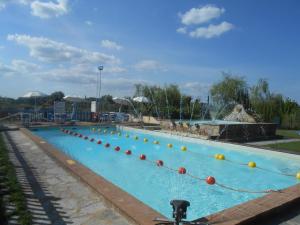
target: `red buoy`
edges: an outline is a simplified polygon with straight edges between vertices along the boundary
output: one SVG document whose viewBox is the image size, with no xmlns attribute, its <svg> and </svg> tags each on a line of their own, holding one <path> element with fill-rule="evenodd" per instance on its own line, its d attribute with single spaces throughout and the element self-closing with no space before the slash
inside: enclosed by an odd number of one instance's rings
<svg viewBox="0 0 300 225">
<path fill-rule="evenodd" d="M 115 149 L 116 151 L 120 151 L 120 147 L 118 146 L 116 146 Z"/>
<path fill-rule="evenodd" d="M 110 145 L 111 144 L 107 143 L 105 145 L 106 148 L 110 147 Z"/>
<path fill-rule="evenodd" d="M 83 138 L 86 140 L 89 138 L 86 136 Z"/>
<path fill-rule="evenodd" d="M 90 141 L 93 142 L 94 140 L 94 138 L 91 138 Z"/>
<path fill-rule="evenodd" d="M 210 176 L 209 175 L 206 179 L 206 183 L 210 185 L 216 184 L 215 183 L 216 181 L 214 177 Z"/>
<path fill-rule="evenodd" d="M 178 170 L 178 173 L 181 174 L 186 174 L 186 169 L 184 167 L 180 167 Z"/>
<path fill-rule="evenodd" d="M 101 144 L 102 142 L 100 139 L 97 143 L 97 144 Z"/>
<path fill-rule="evenodd" d="M 79 137 L 82 138 L 84 136 L 81 134 L 79 134 Z"/>
<path fill-rule="evenodd" d="M 77 136 L 79 134 L 75 133 L 74 132 L 74 136 Z"/>
<path fill-rule="evenodd" d="M 146 159 L 146 155 L 142 154 L 141 153 L 140 158 L 141 160 L 145 160 Z"/>
<path fill-rule="evenodd" d="M 68 129 L 67 131 L 66 129 L 65 133 L 69 133 Z"/>
<path fill-rule="evenodd" d="M 162 160 L 157 160 L 156 162 L 157 166 L 163 166 L 163 164 L 164 164 Z"/>
<path fill-rule="evenodd" d="M 73 133 L 73 131 L 70 131 L 69 134 L 72 135 Z"/>
<path fill-rule="evenodd" d="M 131 150 L 127 150 L 126 149 L 125 154 L 130 155 L 131 155 L 132 151 L 131 153 Z"/>
</svg>

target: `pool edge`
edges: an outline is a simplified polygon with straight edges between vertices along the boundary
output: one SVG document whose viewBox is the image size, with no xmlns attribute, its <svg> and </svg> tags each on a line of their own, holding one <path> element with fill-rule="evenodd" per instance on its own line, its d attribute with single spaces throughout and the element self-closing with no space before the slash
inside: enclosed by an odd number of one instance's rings
<svg viewBox="0 0 300 225">
<path fill-rule="evenodd" d="M 66 161 L 69 157 L 41 138 L 35 135 L 29 130 L 25 128 L 20 128 L 20 131 L 28 137 L 44 151 L 48 155 L 56 160 L 63 167 L 67 169 L 78 179 L 78 178 L 84 182 L 102 196 L 103 196 L 105 200 L 130 221 L 142 225 L 151 225 L 155 224 L 152 220 L 156 217 L 160 217 L 164 218 L 164 216 L 121 189 L 79 163 L 78 162 L 74 165 L 69 165 Z M 216 223 L 219 225 L 245 225 L 253 222 L 259 219 L 272 216 L 273 213 L 277 213 L 287 209 L 287 208 L 300 203 L 300 184 L 296 184 L 288 188 L 284 189 L 279 193 L 271 193 L 255 199 L 202 218 L 195 221 L 205 221 L 211 223 Z M 108 190 L 112 187 L 113 191 Z M 121 195 L 121 198 L 116 197 Z"/>
</svg>

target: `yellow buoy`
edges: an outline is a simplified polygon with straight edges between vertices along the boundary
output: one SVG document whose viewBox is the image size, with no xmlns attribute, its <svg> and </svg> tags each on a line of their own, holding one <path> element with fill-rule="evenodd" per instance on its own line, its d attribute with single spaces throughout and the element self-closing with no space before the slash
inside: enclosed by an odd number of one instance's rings
<svg viewBox="0 0 300 225">
<path fill-rule="evenodd" d="M 113 131 L 111 131 L 112 136 L 115 132 Z"/>
<path fill-rule="evenodd" d="M 75 161 L 68 159 L 67 162 L 69 165 L 73 165 L 76 164 Z"/>
<path fill-rule="evenodd" d="M 168 145 L 167 143 L 167 146 L 168 148 L 172 148 L 173 146 L 173 145 L 169 143 Z"/>
<path fill-rule="evenodd" d="M 118 136 L 121 136 L 121 133 L 119 131 Z"/>
<path fill-rule="evenodd" d="M 187 151 L 187 147 L 185 146 L 181 146 L 181 150 L 183 151 Z"/>
<path fill-rule="evenodd" d="M 159 141 L 156 140 L 152 142 L 155 144 L 159 144 Z"/>
<path fill-rule="evenodd" d="M 134 136 L 134 140 L 138 140 L 138 136 Z"/>
<path fill-rule="evenodd" d="M 148 140 L 147 138 L 144 138 L 144 141 L 145 143 L 149 141 Z"/>
<path fill-rule="evenodd" d="M 296 174 L 296 178 L 299 179 L 300 179 L 300 171 Z"/>
<path fill-rule="evenodd" d="M 225 156 L 223 154 L 219 154 L 218 156 L 218 160 L 225 160 Z"/>
<path fill-rule="evenodd" d="M 218 159 L 219 158 L 219 154 L 215 154 L 214 157 L 216 159 Z"/>
<path fill-rule="evenodd" d="M 106 129 L 102 132 L 107 133 L 107 130 Z"/>
<path fill-rule="evenodd" d="M 251 160 L 248 164 L 249 167 L 254 168 L 256 167 L 256 163 L 252 161 Z"/>
<path fill-rule="evenodd" d="M 129 134 L 126 134 L 125 137 L 128 138 L 129 138 Z"/>
</svg>

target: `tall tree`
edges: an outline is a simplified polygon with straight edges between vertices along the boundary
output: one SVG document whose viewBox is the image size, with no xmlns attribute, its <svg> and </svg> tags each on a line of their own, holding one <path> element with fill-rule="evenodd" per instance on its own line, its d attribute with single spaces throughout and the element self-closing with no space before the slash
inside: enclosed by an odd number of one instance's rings
<svg viewBox="0 0 300 225">
<path fill-rule="evenodd" d="M 65 96 L 63 92 L 59 91 L 55 91 L 57 92 L 53 92 L 49 97 L 50 101 L 54 102 L 55 101 L 59 101 L 63 100 L 64 95 Z"/>
<path fill-rule="evenodd" d="M 176 85 L 171 84 L 164 87 L 143 85 L 138 83 L 135 87 L 136 87 L 135 96 L 144 96 L 148 98 L 151 102 L 150 107 L 146 105 L 136 104 L 136 107 L 145 115 L 149 115 L 158 116 L 162 118 L 180 119 L 180 102 L 182 106 L 182 119 L 190 119 L 192 111 L 193 109 L 193 118 L 199 118 L 201 113 L 200 114 L 201 107 L 200 98 L 191 103 L 192 97 L 181 93 L 179 87 Z"/>
<path fill-rule="evenodd" d="M 247 83 L 243 77 L 234 76 L 228 73 L 223 73 L 223 77 L 222 80 L 212 86 L 210 92 L 214 103 L 217 104 L 221 105 L 236 104 L 240 104 L 244 105 L 245 108 L 249 108 L 249 95 Z"/>
</svg>

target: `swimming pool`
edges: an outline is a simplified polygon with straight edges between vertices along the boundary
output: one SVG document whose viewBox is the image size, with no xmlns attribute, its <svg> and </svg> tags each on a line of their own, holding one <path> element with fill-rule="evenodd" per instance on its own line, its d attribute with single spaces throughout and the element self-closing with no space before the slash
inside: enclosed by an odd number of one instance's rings
<svg viewBox="0 0 300 225">
<path fill-rule="evenodd" d="M 41 137 L 71 157 L 138 199 L 167 217 L 171 217 L 170 199 L 184 199 L 190 201 L 191 205 L 188 211 L 188 219 L 195 219 L 236 205 L 264 195 L 266 193 L 251 193 L 234 191 L 215 185 L 210 185 L 189 175 L 204 179 L 208 176 L 213 176 L 218 183 L 236 189 L 243 189 L 252 191 L 285 188 L 293 185 L 298 182 L 294 175 L 299 169 L 300 162 L 299 157 L 278 153 L 260 153 L 261 150 L 227 144 L 200 140 L 196 140 L 152 132 L 133 129 L 117 129 L 121 136 L 115 132 L 111 134 L 117 128 L 102 128 L 100 133 L 96 128 L 94 132 L 90 127 L 74 127 L 68 129 L 90 138 L 87 140 L 63 132 L 58 128 L 50 128 L 33 130 L 33 133 Z M 218 160 L 214 159 L 214 154 L 223 154 L 227 160 Z M 179 174 L 176 170 L 180 167 L 186 168 L 188 174 Z M 253 161 L 257 164 L 257 168 L 250 168 L 246 165 L 249 161 Z M 163 160 L 165 167 L 159 167 L 155 165 L 156 160 Z M 139 160 L 141 154 L 146 155 L 147 160 Z M 130 149 L 132 151 L 132 155 L 127 155 L 123 152 Z M 187 151 L 182 151 L 181 146 L 186 146 Z M 117 146 L 121 147 L 120 151 L 113 150 Z M 104 143 L 110 143 L 110 147 L 106 148 Z M 96 144 L 98 140 L 102 140 L 102 144 Z M 166 146 L 171 143 L 172 149 Z M 289 177 L 281 174 L 292 174 Z M 145 137 L 148 142 L 143 142 Z M 159 145 L 152 142 L 158 141 Z M 92 137 L 95 141 L 91 142 Z"/>
</svg>

